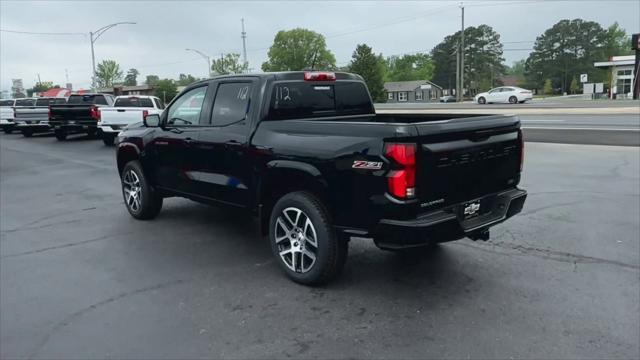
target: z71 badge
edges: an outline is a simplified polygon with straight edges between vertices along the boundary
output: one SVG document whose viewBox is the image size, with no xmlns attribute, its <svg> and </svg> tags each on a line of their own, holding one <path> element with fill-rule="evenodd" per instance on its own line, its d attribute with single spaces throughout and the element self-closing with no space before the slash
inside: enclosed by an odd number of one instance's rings
<svg viewBox="0 0 640 360">
<path fill-rule="evenodd" d="M 356 169 L 360 169 L 377 170 L 381 169 L 383 164 L 382 162 L 373 162 L 367 161 L 355 160 L 352 166 L 352 168 Z"/>
</svg>

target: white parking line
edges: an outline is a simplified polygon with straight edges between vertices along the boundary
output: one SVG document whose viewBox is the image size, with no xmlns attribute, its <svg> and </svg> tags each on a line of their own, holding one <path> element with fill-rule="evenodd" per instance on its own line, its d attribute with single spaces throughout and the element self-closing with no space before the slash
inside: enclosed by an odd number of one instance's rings
<svg viewBox="0 0 640 360">
<path fill-rule="evenodd" d="M 558 127 L 554 126 L 550 127 L 538 126 L 523 126 L 522 129 L 528 129 L 551 130 L 580 130 L 603 131 L 640 131 L 640 128 L 616 128 L 594 127 Z"/>
</svg>

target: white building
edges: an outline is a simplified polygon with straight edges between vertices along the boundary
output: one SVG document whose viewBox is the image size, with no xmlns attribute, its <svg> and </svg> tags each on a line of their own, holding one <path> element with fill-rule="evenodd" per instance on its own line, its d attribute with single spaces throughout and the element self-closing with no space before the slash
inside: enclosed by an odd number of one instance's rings
<svg viewBox="0 0 640 360">
<path fill-rule="evenodd" d="M 630 55 L 626 56 L 612 56 L 609 61 L 593 63 L 596 68 L 610 69 L 611 73 L 610 77 L 612 86 L 611 98 L 632 98 L 636 77 L 634 73 L 635 55 Z"/>
</svg>

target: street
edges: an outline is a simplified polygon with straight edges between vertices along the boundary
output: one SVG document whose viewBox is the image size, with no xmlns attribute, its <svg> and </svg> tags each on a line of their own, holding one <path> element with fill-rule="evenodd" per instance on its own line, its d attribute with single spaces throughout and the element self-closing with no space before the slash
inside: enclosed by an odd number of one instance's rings
<svg viewBox="0 0 640 360">
<path fill-rule="evenodd" d="M 209 207 L 181 199 L 168 199 L 157 220 L 136 222 L 124 208 L 112 147 L 81 137 L 58 143 L 52 136 L 36 136 L 30 139 L 0 134 L 0 224 L 0 358 L 430 358 L 640 358 L 640 147 L 527 143 L 522 187 L 530 192 L 523 213 L 493 229 L 490 242 L 465 240 L 441 245 L 436 251 L 423 257 L 406 257 L 378 250 L 368 239 L 352 239 L 344 275 L 328 286 L 313 288 L 293 284 L 280 273 L 267 241 L 259 236 L 257 222 L 241 213 Z M 548 140 L 557 133 L 555 127 L 618 127 L 637 137 L 638 121 L 634 114 L 615 117 L 522 116 L 527 140 L 541 136 Z M 614 131 L 599 130 L 581 141 L 589 144 Z"/>
</svg>

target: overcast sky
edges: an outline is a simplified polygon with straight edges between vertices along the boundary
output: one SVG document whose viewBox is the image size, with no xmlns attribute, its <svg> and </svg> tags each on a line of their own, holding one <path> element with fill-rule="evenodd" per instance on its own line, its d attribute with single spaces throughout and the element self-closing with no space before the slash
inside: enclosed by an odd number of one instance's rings
<svg viewBox="0 0 640 360">
<path fill-rule="evenodd" d="M 277 31 L 299 27 L 310 29 L 326 35 L 328 47 L 336 57 L 338 65 L 347 65 L 356 44 L 367 43 L 384 56 L 430 50 L 445 37 L 460 29 L 459 1 L 251 1 L 247 2 L 235 1 L 220 2 L 208 1 L 44 1 L 36 2 L 0 0 L 0 29 L 31 32 L 84 33 L 114 22 L 133 21 L 137 25 L 120 25 L 106 32 L 95 44 L 96 60 L 115 59 L 124 70 L 134 67 L 142 73 L 139 82 L 149 73 L 176 79 L 179 73 L 189 73 L 203 78 L 207 71 L 205 60 L 184 48 L 195 48 L 215 57 L 222 53 L 242 51 L 240 18 L 244 18 L 247 34 L 248 60 L 252 69 L 259 70 Z M 489 24 L 501 35 L 507 64 L 526 57 L 536 37 L 559 20 L 581 18 L 598 22 L 605 27 L 616 21 L 629 33 L 640 32 L 640 0 L 620 1 L 465 1 L 465 26 Z M 65 81 L 65 68 L 75 89 L 90 87 L 91 55 L 88 35 L 33 35 L 4 32 L 0 33 L 0 89 L 9 91 L 12 78 L 22 78 L 27 89 L 40 79 L 62 85 Z"/>
</svg>

